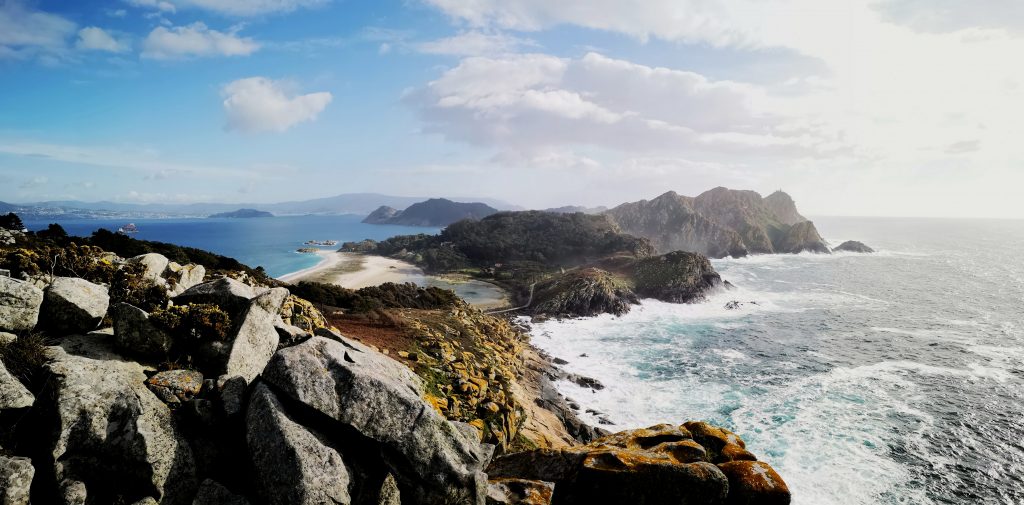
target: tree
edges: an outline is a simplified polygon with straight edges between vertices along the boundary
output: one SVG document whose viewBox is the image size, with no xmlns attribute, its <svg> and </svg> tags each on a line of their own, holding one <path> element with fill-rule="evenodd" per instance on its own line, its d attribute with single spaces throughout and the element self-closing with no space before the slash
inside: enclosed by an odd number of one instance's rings
<svg viewBox="0 0 1024 505">
<path fill-rule="evenodd" d="M 69 236 L 62 226 L 56 223 L 53 223 L 48 226 L 46 230 L 41 230 L 35 234 L 40 238 L 52 241 L 56 243 L 63 243 Z"/>
<path fill-rule="evenodd" d="M 2 216 L 0 216 L 0 229 L 21 231 L 25 228 L 23 223 L 19 216 L 12 212 Z"/>
</svg>

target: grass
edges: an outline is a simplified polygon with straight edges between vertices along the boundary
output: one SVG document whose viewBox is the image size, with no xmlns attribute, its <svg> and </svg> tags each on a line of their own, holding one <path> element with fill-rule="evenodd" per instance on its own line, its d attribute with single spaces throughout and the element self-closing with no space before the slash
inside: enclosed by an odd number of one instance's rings
<svg viewBox="0 0 1024 505">
<path fill-rule="evenodd" d="M 9 373 L 31 388 L 38 382 L 42 367 L 50 361 L 46 348 L 49 343 L 45 337 L 39 333 L 32 332 L 22 335 L 14 341 L 0 346 L 0 359 Z"/>
</svg>

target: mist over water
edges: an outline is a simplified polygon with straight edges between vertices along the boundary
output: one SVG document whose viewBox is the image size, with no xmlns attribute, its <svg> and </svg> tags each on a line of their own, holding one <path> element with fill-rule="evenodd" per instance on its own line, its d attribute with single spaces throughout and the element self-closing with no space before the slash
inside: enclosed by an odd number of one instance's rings
<svg viewBox="0 0 1024 505">
<path fill-rule="evenodd" d="M 648 301 L 626 316 L 534 324 L 534 344 L 569 362 L 566 369 L 599 379 L 607 388 L 594 392 L 569 383 L 560 384 L 563 393 L 615 421 L 614 430 L 695 419 L 720 423 L 740 433 L 754 452 L 775 466 L 791 487 L 796 505 L 1023 503 L 1024 499 L 1024 262 L 1024 221 L 817 218 L 816 225 L 833 245 L 848 239 L 861 240 L 881 252 L 871 255 L 776 255 L 714 261 L 716 269 L 737 288 L 716 294 L 706 303 L 684 306 Z M 723 308 L 731 300 L 746 302 L 738 311 Z"/>
</svg>

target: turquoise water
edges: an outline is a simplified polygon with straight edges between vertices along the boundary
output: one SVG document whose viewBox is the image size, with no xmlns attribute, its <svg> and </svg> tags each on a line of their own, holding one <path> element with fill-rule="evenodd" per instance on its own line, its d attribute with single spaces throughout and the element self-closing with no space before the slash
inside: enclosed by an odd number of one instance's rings
<svg viewBox="0 0 1024 505">
<path fill-rule="evenodd" d="M 559 389 L 582 406 L 603 412 L 615 425 L 613 430 L 701 418 L 732 428 L 744 437 L 751 451 L 770 462 L 790 485 L 795 505 L 942 504 L 1024 504 L 1024 249 L 1024 221 L 864 219 L 816 219 L 817 228 L 833 244 L 856 238 L 879 250 L 877 255 L 772 255 L 714 261 L 715 267 L 737 289 L 715 294 L 705 304 L 677 305 L 648 301 L 628 315 L 533 325 L 534 344 L 569 362 L 569 371 L 599 379 L 607 388 L 594 392 L 566 382 Z M 751 302 L 736 310 L 726 310 L 726 302 Z"/>
<path fill-rule="evenodd" d="M 316 255 L 295 252 L 307 240 L 335 240 L 341 242 L 368 239 L 380 240 L 397 235 L 440 232 L 437 228 L 373 225 L 360 223 L 362 216 L 348 215 L 331 216 L 296 216 L 244 219 L 216 218 L 162 219 L 132 219 L 140 231 L 133 236 L 138 239 L 158 241 L 198 248 L 234 258 L 252 267 L 261 266 L 272 276 L 277 277 L 316 265 L 321 259 Z M 129 220 L 90 220 L 57 220 L 71 235 L 87 236 L 100 227 L 115 231 Z M 44 221 L 29 221 L 24 224 L 31 230 L 43 229 L 54 220 Z"/>
</svg>

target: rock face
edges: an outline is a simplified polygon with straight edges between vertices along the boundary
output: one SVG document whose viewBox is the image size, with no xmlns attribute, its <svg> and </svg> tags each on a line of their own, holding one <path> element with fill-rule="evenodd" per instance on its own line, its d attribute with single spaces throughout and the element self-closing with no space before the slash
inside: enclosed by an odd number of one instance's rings
<svg viewBox="0 0 1024 505">
<path fill-rule="evenodd" d="M 250 382 L 263 371 L 264 367 L 278 348 L 279 336 L 274 323 L 285 299 L 289 294 L 286 288 L 274 288 L 254 298 L 239 325 L 223 370 L 223 374 L 240 376 Z"/>
<path fill-rule="evenodd" d="M 639 299 L 635 293 L 608 272 L 597 268 L 587 268 L 571 272 L 540 284 L 536 288 L 531 312 L 535 314 L 549 314 L 572 317 L 589 317 L 604 313 L 619 315 L 627 313 L 632 305 L 639 303 Z"/>
<path fill-rule="evenodd" d="M 736 434 L 702 423 L 687 423 L 683 426 L 659 425 L 644 429 L 622 432 L 599 439 L 585 446 L 559 450 L 543 449 L 507 455 L 495 459 L 487 471 L 493 483 L 506 479 L 554 482 L 552 504 L 610 503 L 642 503 L 646 505 L 707 504 L 733 503 L 740 504 L 789 504 L 789 492 L 781 478 L 766 463 L 749 460 L 754 457 L 743 449 L 743 442 Z"/>
<path fill-rule="evenodd" d="M 490 459 L 491 451 L 479 443 L 473 430 L 464 430 L 444 419 L 422 399 L 421 382 L 408 368 L 360 344 L 339 336 L 340 341 L 315 337 L 299 345 L 279 351 L 266 367 L 263 377 L 279 394 L 304 405 L 332 422 L 356 433 L 363 442 L 377 447 L 384 456 L 382 463 L 395 477 L 401 489 L 407 490 L 423 504 L 440 505 L 460 496 L 468 503 L 483 504 L 486 490 L 486 478 L 482 470 Z"/>
<path fill-rule="evenodd" d="M 258 384 L 253 392 L 246 418 L 248 447 L 256 469 L 263 496 L 272 505 L 306 504 L 313 505 L 328 503 L 351 504 L 349 472 L 337 450 L 321 442 L 322 435 L 315 434 L 289 417 L 278 398 L 263 384 Z"/>
<path fill-rule="evenodd" d="M 750 254 L 791 253 L 803 251 L 828 252 L 827 247 L 811 223 L 799 214 L 791 197 L 780 190 L 764 198 L 754 191 L 738 191 L 719 187 L 692 198 L 668 192 L 653 200 L 623 204 L 606 213 L 627 233 L 650 239 L 657 251 L 662 253 L 678 250 L 696 252 L 714 258 L 730 256 L 737 257 Z"/>
<path fill-rule="evenodd" d="M 859 241 L 846 241 L 841 244 L 832 251 L 836 251 L 860 253 L 874 253 L 875 251 L 870 247 Z"/>
<path fill-rule="evenodd" d="M 403 211 L 399 211 L 390 207 L 380 207 L 364 219 L 363 223 L 376 224 L 388 224 L 412 226 L 442 227 L 464 219 L 482 219 L 499 211 L 483 203 L 467 203 L 455 202 L 443 199 L 431 199 L 411 205 Z"/>
<path fill-rule="evenodd" d="M 237 495 L 218 483 L 207 478 L 200 486 L 192 505 L 250 505 L 250 502 L 243 497 Z"/>
<path fill-rule="evenodd" d="M 57 277 L 46 290 L 41 310 L 44 327 L 59 334 L 81 333 L 95 330 L 99 326 L 109 307 L 108 289 L 79 278 Z"/>
<path fill-rule="evenodd" d="M 43 301 L 43 291 L 33 285 L 4 276 L 0 276 L 0 330 L 13 331 L 25 331 L 32 330 L 37 325 L 41 306 Z"/>
<path fill-rule="evenodd" d="M 35 398 L 27 388 L 16 378 L 10 374 L 2 362 L 0 362 L 0 412 L 11 409 L 20 409 L 30 407 L 34 404 Z"/>
<path fill-rule="evenodd" d="M 149 314 L 138 308 L 126 303 L 117 303 L 111 309 L 111 314 L 113 321 L 113 339 L 117 348 L 129 355 L 157 359 L 166 357 L 174 342 L 172 336 L 162 329 L 154 325 L 149 319 Z"/>
<path fill-rule="evenodd" d="M 0 456 L 0 504 L 7 505 L 30 505 L 30 489 L 35 470 L 29 458 Z"/>
<path fill-rule="evenodd" d="M 112 503 L 118 500 L 130 503 L 146 497 L 158 499 L 161 504 L 184 504 L 190 502 L 195 491 L 194 462 L 188 443 L 184 440 L 166 406 L 146 388 L 144 369 L 136 363 L 124 360 L 94 336 L 68 338 L 58 347 L 51 348 L 53 361 L 45 366 L 53 391 L 48 400 L 56 418 L 56 428 L 48 447 L 58 485 L 73 494 L 87 494 L 90 503 Z"/>
<path fill-rule="evenodd" d="M 709 260 L 703 255 L 679 251 L 660 256 L 638 260 L 634 275 L 636 293 L 640 296 L 675 303 L 690 303 L 704 299 L 709 291 L 723 285 L 721 277 L 713 268 Z"/>
</svg>

